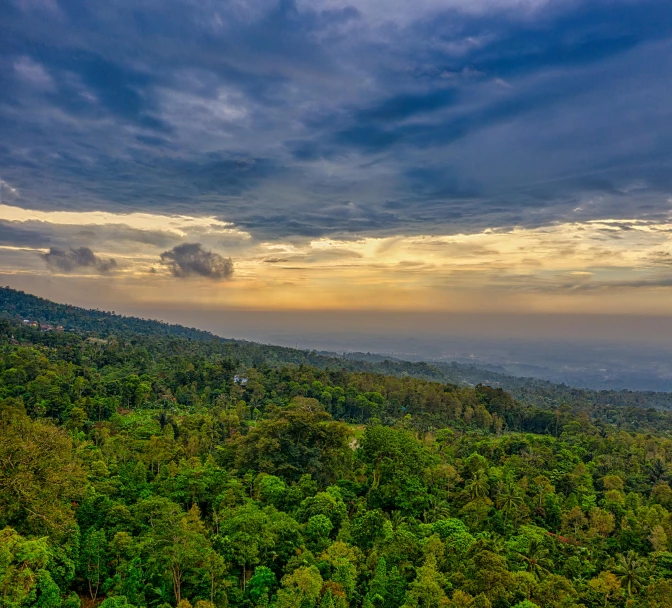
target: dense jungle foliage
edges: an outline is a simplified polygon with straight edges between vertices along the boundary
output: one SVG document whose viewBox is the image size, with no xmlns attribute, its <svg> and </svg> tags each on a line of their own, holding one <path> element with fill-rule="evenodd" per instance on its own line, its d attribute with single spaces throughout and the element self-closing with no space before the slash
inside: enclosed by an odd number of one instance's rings
<svg viewBox="0 0 672 608">
<path fill-rule="evenodd" d="M 672 443 L 669 413 L 660 410 L 576 403 L 545 407 L 521 403 L 500 388 L 459 386 L 406 375 L 383 375 L 363 366 L 292 364 L 253 344 L 185 337 L 164 332 L 139 334 L 78 329 L 74 332 L 42 331 L 15 320 L 0 320 L 0 607 L 115 607 L 434 608 L 570 608 L 607 606 L 660 608 L 672 606 Z"/>
</svg>

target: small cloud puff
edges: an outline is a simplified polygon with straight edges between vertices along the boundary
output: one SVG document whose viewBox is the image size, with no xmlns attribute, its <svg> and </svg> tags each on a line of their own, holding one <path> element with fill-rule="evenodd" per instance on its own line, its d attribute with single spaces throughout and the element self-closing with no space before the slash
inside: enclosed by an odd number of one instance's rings
<svg viewBox="0 0 672 608">
<path fill-rule="evenodd" d="M 84 269 L 91 270 L 101 273 L 106 273 L 116 268 L 117 264 L 116 260 L 112 258 L 107 259 L 103 259 L 96 255 L 90 248 L 86 247 L 63 249 L 56 247 L 52 247 L 47 254 L 41 254 L 42 258 L 46 261 L 48 268 L 53 272 L 71 272 Z"/>
<path fill-rule="evenodd" d="M 167 266 L 173 276 L 183 278 L 197 276 L 215 279 L 222 279 L 229 278 L 233 273 L 234 268 L 232 260 L 214 252 L 205 250 L 200 243 L 184 243 L 160 254 L 161 263 Z"/>
</svg>

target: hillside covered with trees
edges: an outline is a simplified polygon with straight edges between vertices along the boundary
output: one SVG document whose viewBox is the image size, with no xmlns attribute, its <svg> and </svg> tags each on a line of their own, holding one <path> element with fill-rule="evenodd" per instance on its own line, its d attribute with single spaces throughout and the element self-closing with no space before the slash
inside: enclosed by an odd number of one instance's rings
<svg viewBox="0 0 672 608">
<path fill-rule="evenodd" d="M 586 399 L 554 403 L 522 401 L 498 387 L 449 383 L 430 365 L 416 375 L 395 367 L 405 362 L 357 362 L 235 341 L 166 326 L 133 332 L 138 320 L 90 324 L 91 317 L 73 308 L 69 317 L 32 312 L 36 320 L 74 331 L 44 331 L 24 323 L 25 309 L 10 309 L 4 289 L 0 345 L 0 606 L 8 607 L 296 608 L 589 608 L 601 606 L 659 608 L 672 606 L 672 413 L 628 404 L 603 405 Z"/>
<path fill-rule="evenodd" d="M 224 338 L 202 330 L 96 310 L 89 310 L 65 304 L 58 304 L 42 298 L 6 287 L 0 287 L 0 316 L 17 324 L 25 320 L 54 327 L 61 326 L 65 331 L 74 332 L 81 336 L 103 338 L 112 336 L 129 338 L 136 342 L 143 337 L 155 341 L 158 337 L 177 338 L 204 343 L 199 346 L 199 352 L 216 353 L 223 357 L 233 357 L 248 365 L 266 364 L 271 365 L 308 365 L 324 369 L 344 369 L 348 371 L 365 371 L 386 375 L 407 376 L 463 386 L 487 385 L 503 389 L 525 404 L 546 408 L 571 403 L 576 407 L 601 408 L 672 409 L 672 393 L 648 391 L 614 390 L 594 390 L 572 387 L 534 378 L 518 377 L 472 365 L 452 363 L 439 363 L 411 362 L 369 353 L 350 353 L 340 357 L 336 354 L 296 349 Z M 633 410 L 627 414 L 630 418 L 638 414 Z"/>
</svg>

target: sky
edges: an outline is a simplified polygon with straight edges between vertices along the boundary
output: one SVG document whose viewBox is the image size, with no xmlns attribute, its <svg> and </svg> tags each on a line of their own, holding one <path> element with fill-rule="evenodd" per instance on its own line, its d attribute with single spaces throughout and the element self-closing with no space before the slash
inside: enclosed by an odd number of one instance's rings
<svg viewBox="0 0 672 608">
<path fill-rule="evenodd" d="M 312 314 L 316 320 L 326 311 L 363 323 L 379 310 L 378 331 L 393 331 L 417 314 L 480 315 L 486 327 L 499 326 L 501 315 L 566 319 L 551 326 L 559 337 L 567 330 L 567 316 L 604 318 L 605 336 L 619 326 L 613 318 L 668 318 L 672 311 L 672 4 L 667 0 L 155 0 L 7 0 L 0 5 L 0 283 L 75 304 L 188 320 L 225 311 Z"/>
</svg>

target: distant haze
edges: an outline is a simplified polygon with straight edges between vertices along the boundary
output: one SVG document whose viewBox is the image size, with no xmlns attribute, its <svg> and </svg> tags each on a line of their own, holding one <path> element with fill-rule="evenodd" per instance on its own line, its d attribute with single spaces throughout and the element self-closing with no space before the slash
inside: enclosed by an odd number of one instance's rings
<svg viewBox="0 0 672 608">
<path fill-rule="evenodd" d="M 407 312 L 403 313 L 335 311 L 225 311 L 161 309 L 152 311 L 162 319 L 207 329 L 218 335 L 293 347 L 338 352 L 363 352 L 380 353 L 411 360 L 431 360 L 503 367 L 502 371 L 515 375 L 536 377 L 577 386 L 640 390 L 672 390 L 672 318 L 664 317 L 529 314 L 525 315 L 450 314 Z M 131 311 L 142 316 L 142 310 Z"/>
<path fill-rule="evenodd" d="M 672 345 L 672 317 L 641 317 L 629 315 L 587 315 L 454 313 L 366 311 L 286 311 L 224 310 L 161 308 L 144 309 L 131 306 L 128 310 L 136 316 L 156 317 L 173 322 L 203 328 L 222 336 L 294 346 L 297 341 L 302 348 L 358 350 L 373 350 L 382 348 L 387 352 L 409 352 L 408 347 L 415 343 L 439 343 L 451 337 L 459 337 L 462 344 L 468 338 L 500 340 L 513 339 L 541 343 L 546 340 L 581 344 L 599 342 L 622 344 L 643 344 Z"/>
<path fill-rule="evenodd" d="M 184 308 L 114 300 L 114 294 L 95 290 L 75 298 L 50 283 L 32 292 L 62 302 L 206 329 L 219 336 L 321 351 L 380 353 L 404 359 L 467 363 L 485 366 L 499 366 L 512 375 L 533 376 L 578 386 L 597 388 L 627 388 L 641 390 L 672 390 L 672 317 L 659 316 L 515 313 L 456 313 L 368 311 L 294 311 L 215 309 L 204 307 Z"/>
</svg>

